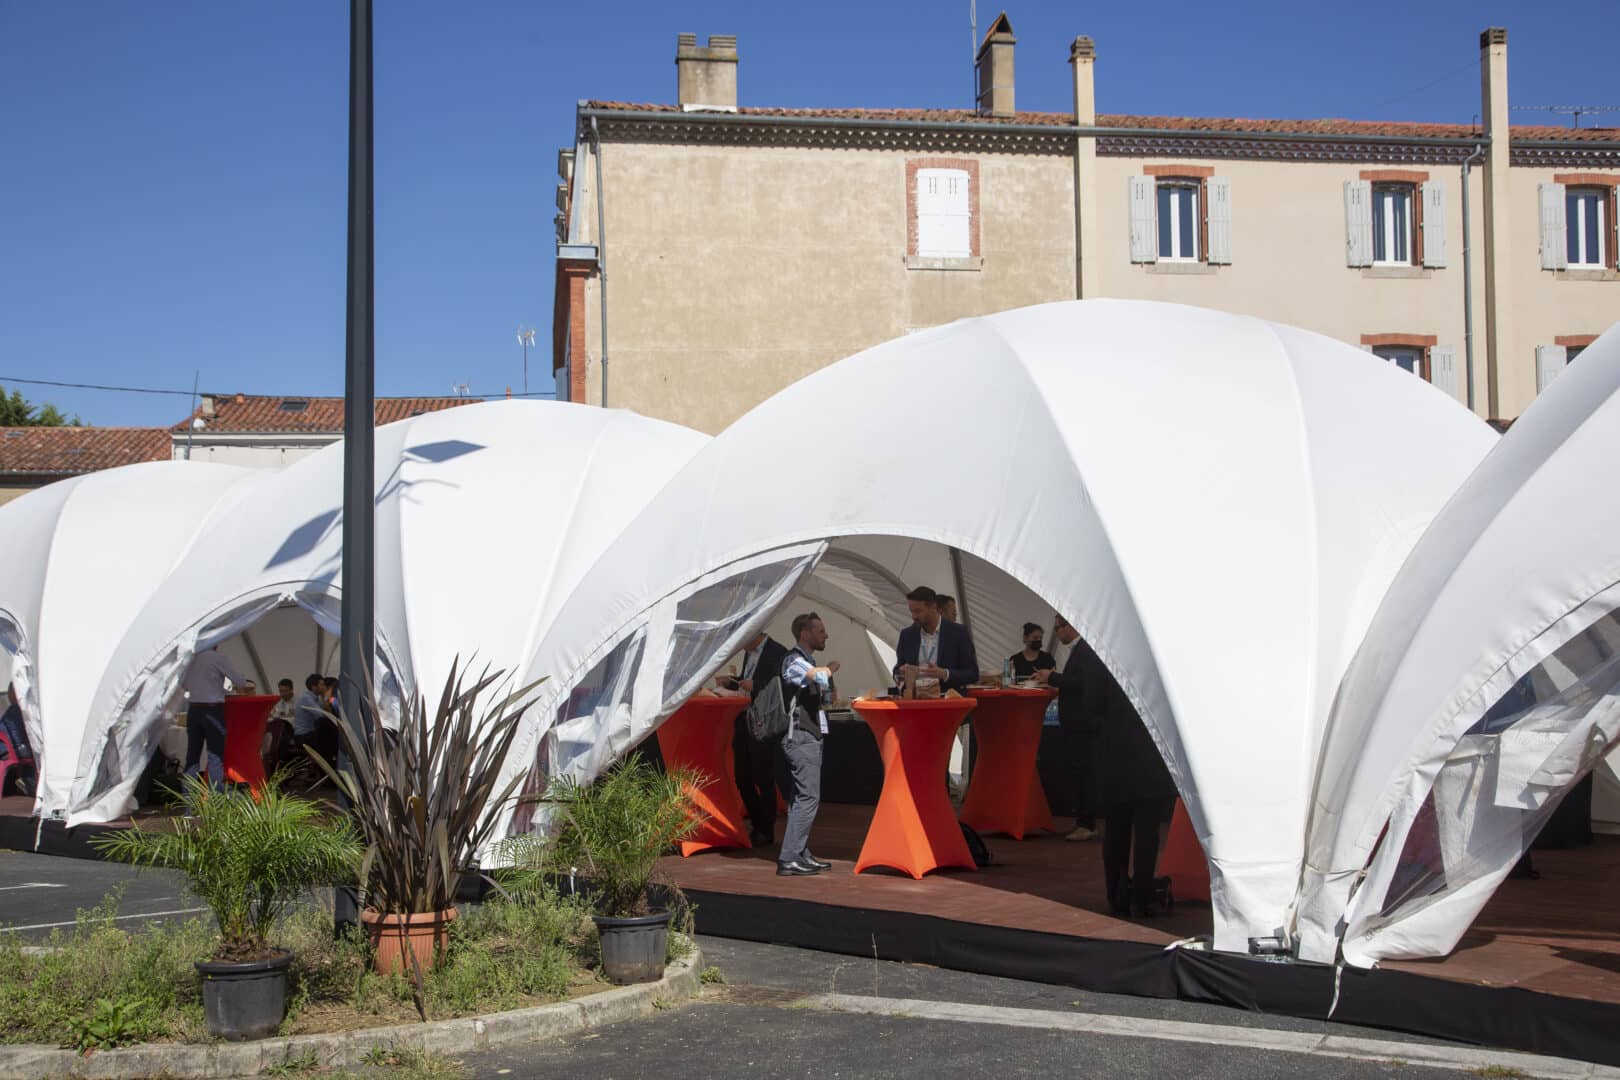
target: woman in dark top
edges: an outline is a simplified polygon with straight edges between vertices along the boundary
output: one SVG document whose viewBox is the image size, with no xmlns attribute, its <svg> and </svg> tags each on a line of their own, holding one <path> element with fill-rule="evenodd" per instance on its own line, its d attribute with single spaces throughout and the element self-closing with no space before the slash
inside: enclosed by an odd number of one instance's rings
<svg viewBox="0 0 1620 1080">
<path fill-rule="evenodd" d="M 1034 623 L 1024 623 L 1023 630 L 1025 648 L 1011 657 L 1011 663 L 1015 677 L 1022 679 L 1032 677 L 1037 670 L 1054 670 L 1057 666 L 1053 657 L 1042 649 L 1043 633 L 1042 628 Z"/>
</svg>

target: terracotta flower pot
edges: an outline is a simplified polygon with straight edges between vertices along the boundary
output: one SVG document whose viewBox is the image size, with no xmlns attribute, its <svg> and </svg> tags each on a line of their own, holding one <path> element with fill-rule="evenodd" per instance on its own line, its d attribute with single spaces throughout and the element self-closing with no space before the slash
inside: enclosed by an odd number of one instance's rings
<svg viewBox="0 0 1620 1080">
<path fill-rule="evenodd" d="M 362 910 L 360 917 L 375 947 L 374 968 L 378 974 L 412 973 L 412 961 L 409 954 L 414 953 L 417 963 L 424 972 L 433 969 L 437 955 L 446 947 L 448 939 L 448 924 L 457 917 L 457 909 L 453 907 L 443 911 L 417 914 L 384 914 L 370 909 Z"/>
</svg>

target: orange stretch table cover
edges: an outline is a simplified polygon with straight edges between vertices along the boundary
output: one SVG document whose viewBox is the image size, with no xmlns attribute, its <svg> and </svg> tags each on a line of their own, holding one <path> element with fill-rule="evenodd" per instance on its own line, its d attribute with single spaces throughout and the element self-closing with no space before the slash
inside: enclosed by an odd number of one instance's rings
<svg viewBox="0 0 1620 1080">
<path fill-rule="evenodd" d="M 265 779 L 261 749 L 270 712 L 278 699 L 276 695 L 235 695 L 225 698 L 226 742 L 224 756 L 225 773 L 227 782 L 248 784 L 255 793 L 262 789 Z"/>
<path fill-rule="evenodd" d="M 686 857 L 710 848 L 747 848 L 751 846 L 744 824 L 745 810 L 735 779 L 732 752 L 734 720 L 750 704 L 748 696 L 691 698 L 657 729 L 659 746 L 667 768 L 686 767 L 700 772 L 708 780 L 693 792 L 694 801 L 707 818 L 694 835 L 681 843 L 681 854 Z"/>
<path fill-rule="evenodd" d="M 1183 802 L 1177 799 L 1167 841 L 1159 857 L 1158 874 L 1171 877 L 1171 891 L 1176 900 L 1210 900 L 1210 881 L 1208 864 Z"/>
<path fill-rule="evenodd" d="M 945 781 L 954 734 L 976 703 L 968 698 L 946 698 L 931 700 L 856 699 L 851 707 L 871 728 L 878 744 L 885 771 L 884 785 L 854 872 L 859 873 L 872 866 L 888 866 L 918 878 L 935 869 L 953 866 L 977 870 L 952 809 Z"/>
<path fill-rule="evenodd" d="M 981 833 L 1001 833 L 1020 840 L 1034 830 L 1054 831 L 1053 818 L 1038 775 L 1037 760 L 1045 711 L 1056 692 L 1050 689 L 968 690 L 975 703 L 972 725 L 977 752 L 960 820 Z"/>
</svg>

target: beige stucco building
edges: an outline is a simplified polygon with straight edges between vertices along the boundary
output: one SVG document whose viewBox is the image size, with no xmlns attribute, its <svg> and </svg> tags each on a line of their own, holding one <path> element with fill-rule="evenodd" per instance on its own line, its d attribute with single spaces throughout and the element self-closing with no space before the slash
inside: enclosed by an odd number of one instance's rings
<svg viewBox="0 0 1620 1080">
<path fill-rule="evenodd" d="M 1615 192 L 1620 180 L 1620 130 L 1508 126 L 1506 31 L 1481 34 L 1481 126 L 1096 115 L 1097 47 L 1086 37 L 1072 42 L 1073 113 L 1017 112 L 1013 31 L 1003 15 L 983 39 L 978 110 L 779 109 L 739 107 L 736 39 L 680 36 L 676 104 L 581 103 L 575 147 L 560 152 L 554 355 L 560 398 L 625 407 L 714 433 L 784 385 L 846 355 L 918 329 L 1007 308 L 1077 297 L 1145 298 L 1190 303 L 1296 324 L 1374 350 L 1430 379 L 1489 418 L 1512 419 L 1581 346 L 1620 318 Z"/>
</svg>

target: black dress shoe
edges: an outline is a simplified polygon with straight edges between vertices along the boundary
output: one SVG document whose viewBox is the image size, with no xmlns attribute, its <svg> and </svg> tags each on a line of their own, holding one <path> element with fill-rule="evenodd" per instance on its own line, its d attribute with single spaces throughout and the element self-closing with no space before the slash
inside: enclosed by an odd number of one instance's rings
<svg viewBox="0 0 1620 1080">
<path fill-rule="evenodd" d="M 807 853 L 801 861 L 806 865 L 811 867 L 819 871 L 824 871 L 832 869 L 832 864 L 822 861 Z"/>
<path fill-rule="evenodd" d="M 808 876 L 817 874 L 823 871 L 799 861 L 778 862 L 776 874 L 780 876 Z"/>
</svg>

